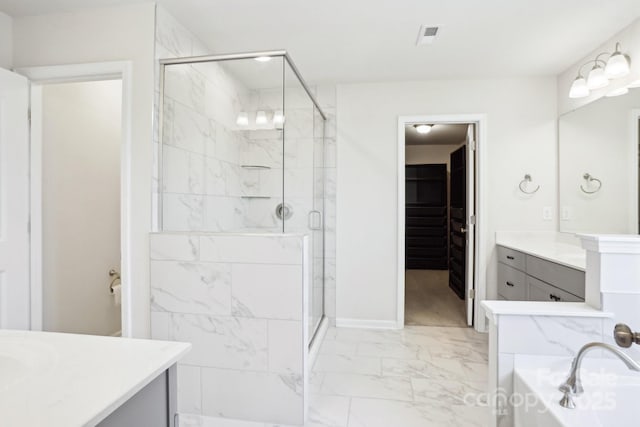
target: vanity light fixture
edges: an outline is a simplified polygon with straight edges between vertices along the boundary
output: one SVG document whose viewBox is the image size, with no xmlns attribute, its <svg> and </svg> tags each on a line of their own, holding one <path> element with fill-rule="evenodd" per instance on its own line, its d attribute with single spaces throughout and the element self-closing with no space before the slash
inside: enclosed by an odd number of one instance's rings
<svg viewBox="0 0 640 427">
<path fill-rule="evenodd" d="M 430 132 L 432 128 L 432 125 L 422 124 L 416 124 L 414 125 L 413 125 L 416 131 L 420 134 L 426 134 Z"/>
<path fill-rule="evenodd" d="M 257 110 L 255 122 L 258 125 L 263 125 L 267 124 L 268 121 L 267 118 L 265 111 L 259 110 L 258 112 Z"/>
<path fill-rule="evenodd" d="M 606 97 L 614 97 L 624 95 L 628 93 L 629 91 L 630 90 L 626 87 L 620 87 L 622 88 L 615 89 L 606 94 Z"/>
<path fill-rule="evenodd" d="M 270 56 L 258 56 L 253 59 L 256 61 L 261 62 L 263 63 L 268 62 L 272 60 L 272 57 Z"/>
<path fill-rule="evenodd" d="M 240 126 L 247 126 L 249 125 L 249 121 L 248 114 L 245 112 L 239 112 L 236 120 L 236 124 Z"/>
<path fill-rule="evenodd" d="M 629 74 L 630 70 L 630 60 L 629 56 L 621 52 L 620 43 L 616 43 L 614 53 L 603 52 L 599 54 L 593 59 L 581 65 L 578 71 L 578 75 L 572 84 L 569 93 L 569 98 L 582 98 L 588 96 L 592 90 L 596 90 L 608 86 L 610 79 L 615 79 L 623 77 Z M 582 74 L 582 69 L 588 65 L 593 65 L 585 80 Z M 609 56 L 606 61 L 600 57 Z"/>
</svg>

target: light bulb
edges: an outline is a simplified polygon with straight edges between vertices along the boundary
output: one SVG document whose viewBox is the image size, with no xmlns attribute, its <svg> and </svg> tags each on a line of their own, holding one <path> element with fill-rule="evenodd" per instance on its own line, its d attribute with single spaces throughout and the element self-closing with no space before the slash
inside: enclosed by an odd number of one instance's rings
<svg viewBox="0 0 640 427">
<path fill-rule="evenodd" d="M 265 111 L 259 110 L 261 111 L 257 111 L 256 116 L 255 123 L 258 125 L 263 125 L 267 124 L 268 121 L 267 118 Z"/>
<path fill-rule="evenodd" d="M 248 114 L 245 112 L 239 112 L 236 121 L 237 125 L 242 126 L 248 126 L 249 122 Z"/>
<path fill-rule="evenodd" d="M 274 112 L 273 121 L 274 125 L 282 125 L 284 124 L 285 118 L 283 112 L 284 111 L 278 110 Z"/>
<path fill-rule="evenodd" d="M 606 94 L 606 97 L 614 97 L 624 95 L 628 93 L 629 91 L 630 90 L 626 87 L 620 87 L 622 88 L 615 89 Z"/>
<path fill-rule="evenodd" d="M 582 98 L 588 96 L 590 92 L 589 88 L 588 88 L 586 80 L 581 75 L 577 75 L 579 76 L 574 80 L 570 89 L 569 96 L 571 98 Z"/>
<path fill-rule="evenodd" d="M 617 50 L 612 55 L 607 62 L 605 69 L 605 74 L 610 78 L 619 78 L 628 75 L 630 71 L 629 62 L 626 56 Z"/>
<path fill-rule="evenodd" d="M 432 127 L 431 125 L 423 124 L 417 124 L 419 125 L 414 125 L 414 127 L 418 133 L 422 134 L 426 134 L 430 132 Z"/>
<path fill-rule="evenodd" d="M 609 84 L 609 80 L 605 73 L 603 68 L 600 65 L 596 64 L 592 69 L 589 74 L 587 80 L 587 86 L 590 90 L 594 90 L 599 89 L 605 87 Z"/>
</svg>

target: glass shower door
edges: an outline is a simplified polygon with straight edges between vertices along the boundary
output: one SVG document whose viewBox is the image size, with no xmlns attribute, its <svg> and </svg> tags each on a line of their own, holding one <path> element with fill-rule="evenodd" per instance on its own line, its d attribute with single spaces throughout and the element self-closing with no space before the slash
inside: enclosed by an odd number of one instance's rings
<svg viewBox="0 0 640 427">
<path fill-rule="evenodd" d="M 324 312 L 324 130 L 324 120 L 293 70 L 287 64 L 284 75 L 284 110 L 285 114 L 284 139 L 284 203 L 291 215 L 284 222 L 284 231 L 288 233 L 303 233 L 308 235 L 311 265 L 306 292 L 308 296 L 307 315 L 308 319 L 308 336 L 311 341 L 322 319 Z"/>
</svg>

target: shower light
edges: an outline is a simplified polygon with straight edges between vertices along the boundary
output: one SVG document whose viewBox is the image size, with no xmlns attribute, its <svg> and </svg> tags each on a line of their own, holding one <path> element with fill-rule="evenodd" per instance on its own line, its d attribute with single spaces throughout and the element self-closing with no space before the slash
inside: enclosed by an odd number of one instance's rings
<svg viewBox="0 0 640 427">
<path fill-rule="evenodd" d="M 247 126 L 249 125 L 249 121 L 248 114 L 245 112 L 239 112 L 236 120 L 236 124 L 240 126 Z"/>
<path fill-rule="evenodd" d="M 569 95 L 570 98 L 582 98 L 588 96 L 590 92 L 585 79 L 582 75 L 578 75 L 574 81 L 571 87 Z"/>
<path fill-rule="evenodd" d="M 267 118 L 265 111 L 259 110 L 261 111 L 257 111 L 256 116 L 255 123 L 258 125 L 263 125 L 267 124 L 268 121 Z"/>
<path fill-rule="evenodd" d="M 284 111 L 278 110 L 274 112 L 273 121 L 274 125 L 278 126 L 279 125 L 280 126 L 284 124 L 285 118 L 283 112 Z"/>
<path fill-rule="evenodd" d="M 426 134 L 430 132 L 432 127 L 431 125 L 423 124 L 415 124 L 414 127 L 418 133 L 422 134 Z"/>
<path fill-rule="evenodd" d="M 624 95 L 628 93 L 629 91 L 630 90 L 626 87 L 620 87 L 622 88 L 615 89 L 606 94 L 606 97 L 614 97 Z"/>
<path fill-rule="evenodd" d="M 268 62 L 272 60 L 272 57 L 270 56 L 258 56 L 253 59 L 259 62 Z"/>
</svg>

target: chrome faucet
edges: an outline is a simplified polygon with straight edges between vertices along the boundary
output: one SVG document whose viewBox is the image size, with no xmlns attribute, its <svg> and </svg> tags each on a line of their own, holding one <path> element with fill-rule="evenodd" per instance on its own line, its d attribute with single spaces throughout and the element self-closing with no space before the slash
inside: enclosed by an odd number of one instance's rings
<svg viewBox="0 0 640 427">
<path fill-rule="evenodd" d="M 591 350 L 600 348 L 609 351 L 615 355 L 631 370 L 640 372 L 640 365 L 627 355 L 615 347 L 611 345 L 599 342 L 593 342 L 585 345 L 581 348 L 576 356 L 573 360 L 568 378 L 560 385 L 559 390 L 565 394 L 559 403 L 563 407 L 571 409 L 576 408 L 572 398 L 573 396 L 582 394 L 584 390 L 581 383 L 580 374 L 580 369 L 582 360 L 586 354 Z"/>
</svg>

